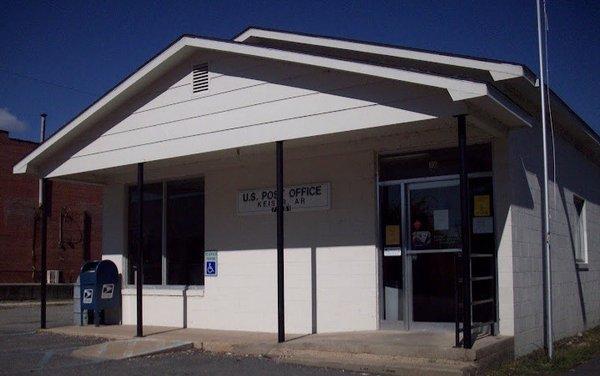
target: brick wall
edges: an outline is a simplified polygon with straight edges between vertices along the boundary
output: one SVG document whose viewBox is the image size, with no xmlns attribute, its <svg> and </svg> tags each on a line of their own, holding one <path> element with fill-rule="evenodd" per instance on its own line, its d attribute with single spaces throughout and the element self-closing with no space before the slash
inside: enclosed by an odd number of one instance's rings
<svg viewBox="0 0 600 376">
<path fill-rule="evenodd" d="M 40 259 L 39 224 L 34 228 L 36 221 L 36 209 L 38 205 L 38 179 L 29 175 L 13 175 L 12 170 L 14 165 L 37 147 L 37 143 L 10 138 L 7 132 L 0 130 L 0 283 L 22 283 L 39 281 Z M 61 282 L 75 282 L 83 260 L 87 258 L 96 259 L 101 257 L 101 232 L 102 190 L 98 187 L 74 183 L 52 182 L 50 187 L 51 195 L 51 212 L 48 220 L 47 257 L 47 270 L 61 270 Z M 61 216 L 63 217 L 63 245 L 59 244 Z M 85 233 L 89 233 L 89 241 L 86 241 Z M 85 212 L 89 220 L 84 221 Z M 32 251 L 35 238 L 35 252 Z"/>
</svg>

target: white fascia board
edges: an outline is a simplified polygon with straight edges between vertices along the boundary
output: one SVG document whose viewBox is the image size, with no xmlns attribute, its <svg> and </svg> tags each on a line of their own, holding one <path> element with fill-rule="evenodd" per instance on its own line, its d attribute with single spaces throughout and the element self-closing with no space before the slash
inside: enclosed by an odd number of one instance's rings
<svg viewBox="0 0 600 376">
<path fill-rule="evenodd" d="M 405 70 L 349 61 L 282 50 L 248 45 L 243 44 L 196 38 L 189 38 L 186 44 L 195 47 L 250 56 L 295 63 L 340 71 L 390 79 L 393 80 L 446 89 L 455 101 L 482 96 L 486 95 L 486 84 L 477 82 Z"/>
<path fill-rule="evenodd" d="M 27 165 L 55 143 L 74 129 L 93 114 L 105 106 L 132 85 L 142 79 L 151 71 L 162 63 L 168 58 L 185 46 L 184 38 L 182 38 L 157 56 L 109 92 L 54 134 L 13 167 L 13 173 L 17 174 L 29 172 L 35 172 Z"/>
<path fill-rule="evenodd" d="M 295 63 L 347 72 L 367 75 L 439 88 L 447 90 L 453 100 L 458 101 L 487 95 L 487 84 L 404 70 L 317 56 L 262 47 L 251 46 L 234 42 L 207 39 L 185 36 L 157 56 L 117 86 L 60 130 L 14 166 L 13 173 L 24 173 L 30 171 L 28 164 L 50 147 L 58 140 L 70 132 L 93 114 L 115 99 L 128 88 L 144 78 L 153 70 L 178 51 L 188 46 L 217 51 Z"/>
<path fill-rule="evenodd" d="M 484 60 L 431 52 L 411 50 L 398 47 L 392 47 L 344 40 L 332 38 L 312 36 L 292 33 L 250 28 L 234 39 L 237 42 L 243 42 L 252 37 L 278 40 L 289 42 L 347 50 L 414 60 L 488 71 L 494 81 L 498 81 L 508 79 L 520 77 L 524 77 L 533 83 L 532 79 L 522 65 Z"/>
<path fill-rule="evenodd" d="M 488 86 L 488 91 L 487 96 L 493 101 L 503 108 L 510 114 L 524 124 L 531 128 L 535 126 L 537 122 L 533 117 L 512 101 L 505 96 L 499 91 L 495 88 L 491 86 Z"/>
</svg>

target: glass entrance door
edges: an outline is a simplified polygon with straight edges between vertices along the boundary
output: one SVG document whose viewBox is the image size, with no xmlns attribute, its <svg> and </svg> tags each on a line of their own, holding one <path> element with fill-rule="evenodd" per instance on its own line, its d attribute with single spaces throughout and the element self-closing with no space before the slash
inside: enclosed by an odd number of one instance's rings
<svg viewBox="0 0 600 376">
<path fill-rule="evenodd" d="M 411 304 L 412 322 L 455 322 L 455 296 L 456 288 L 455 284 L 456 268 L 455 257 L 461 249 L 461 226 L 459 184 L 457 178 L 448 180 L 412 183 L 406 185 L 406 208 L 407 216 L 405 226 L 409 235 L 407 246 L 407 253 L 411 270 L 412 299 Z"/>
<path fill-rule="evenodd" d="M 379 192 L 383 283 L 381 292 L 383 298 L 382 308 L 385 327 L 394 328 L 401 327 L 408 329 L 415 323 L 450 323 L 455 321 L 456 297 L 456 273 L 460 272 L 455 258 L 461 250 L 461 228 L 459 182 L 455 177 L 442 180 L 429 180 L 407 181 L 381 185 Z"/>
<path fill-rule="evenodd" d="M 459 179 L 451 176 L 445 178 L 415 179 L 380 184 L 379 199 L 383 284 L 381 291 L 384 327 L 409 329 L 413 326 L 424 328 L 451 327 L 445 323 L 454 323 L 456 315 L 456 276 L 462 273 L 461 262 L 456 261 L 462 249 Z M 473 220 L 470 224 L 472 248 L 477 255 L 490 257 L 473 260 L 472 272 L 477 282 L 472 288 L 473 299 L 486 302 L 494 300 L 494 249 L 493 216 L 491 189 L 491 176 L 469 177 L 469 197 Z M 494 320 L 494 304 L 488 305 L 474 313 L 474 320 L 484 322 Z"/>
</svg>

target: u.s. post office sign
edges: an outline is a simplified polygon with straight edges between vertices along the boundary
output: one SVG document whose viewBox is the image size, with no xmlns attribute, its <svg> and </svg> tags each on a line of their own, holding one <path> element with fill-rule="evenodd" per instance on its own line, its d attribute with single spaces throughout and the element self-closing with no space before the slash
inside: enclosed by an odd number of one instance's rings
<svg viewBox="0 0 600 376">
<path fill-rule="evenodd" d="M 293 211 L 326 210 L 330 208 L 330 183 L 311 183 L 306 184 L 284 187 L 284 211 Z M 237 210 L 238 214 L 255 214 L 276 212 L 277 203 L 277 192 L 275 188 L 264 188 L 239 191 L 237 201 Z"/>
</svg>

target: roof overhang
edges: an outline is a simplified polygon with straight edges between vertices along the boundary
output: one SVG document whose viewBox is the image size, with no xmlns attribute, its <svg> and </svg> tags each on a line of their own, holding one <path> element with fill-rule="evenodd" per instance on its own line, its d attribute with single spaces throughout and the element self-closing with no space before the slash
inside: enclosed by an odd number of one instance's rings
<svg viewBox="0 0 600 376">
<path fill-rule="evenodd" d="M 68 145 L 70 138 L 82 132 L 85 127 L 81 127 L 82 124 L 90 124 L 104 116 L 146 84 L 162 74 L 167 70 L 198 49 L 222 52 L 299 64 L 376 77 L 432 87 L 446 90 L 453 101 L 483 100 L 496 105 L 498 110 L 505 114 L 505 124 L 510 127 L 531 126 L 535 122 L 528 114 L 509 99 L 499 93 L 487 83 L 479 82 L 375 65 L 270 48 L 260 47 L 235 42 L 202 38 L 191 36 L 183 36 L 138 69 L 63 127 L 31 153 L 14 166 L 13 173 L 39 173 L 35 166 L 41 161 L 50 156 L 53 150 Z"/>
<path fill-rule="evenodd" d="M 420 64 L 427 63 L 459 70 L 462 69 L 471 72 L 486 72 L 491 81 L 511 98 L 511 102 L 515 101 L 531 113 L 539 113 L 539 81 L 536 75 L 526 66 L 522 64 L 470 56 L 460 55 L 366 42 L 315 35 L 253 27 L 249 27 L 233 39 L 242 43 L 265 45 L 264 41 L 277 41 L 280 46 L 300 45 L 331 49 L 331 50 L 363 53 L 372 56 L 389 57 L 416 62 Z M 584 120 L 575 113 L 557 94 L 550 90 L 550 102 L 558 128 L 562 129 L 562 133 L 580 149 L 596 161 L 600 160 L 600 135 Z M 518 111 L 514 114 L 518 116 Z"/>
<path fill-rule="evenodd" d="M 488 59 L 483 59 L 459 55 L 385 45 L 312 35 L 251 27 L 235 37 L 234 41 L 243 43 L 252 38 L 262 38 L 322 47 L 386 56 L 465 68 L 488 71 L 493 80 L 497 81 L 521 77 L 533 84 L 537 81 L 535 75 L 524 65 Z"/>
</svg>

